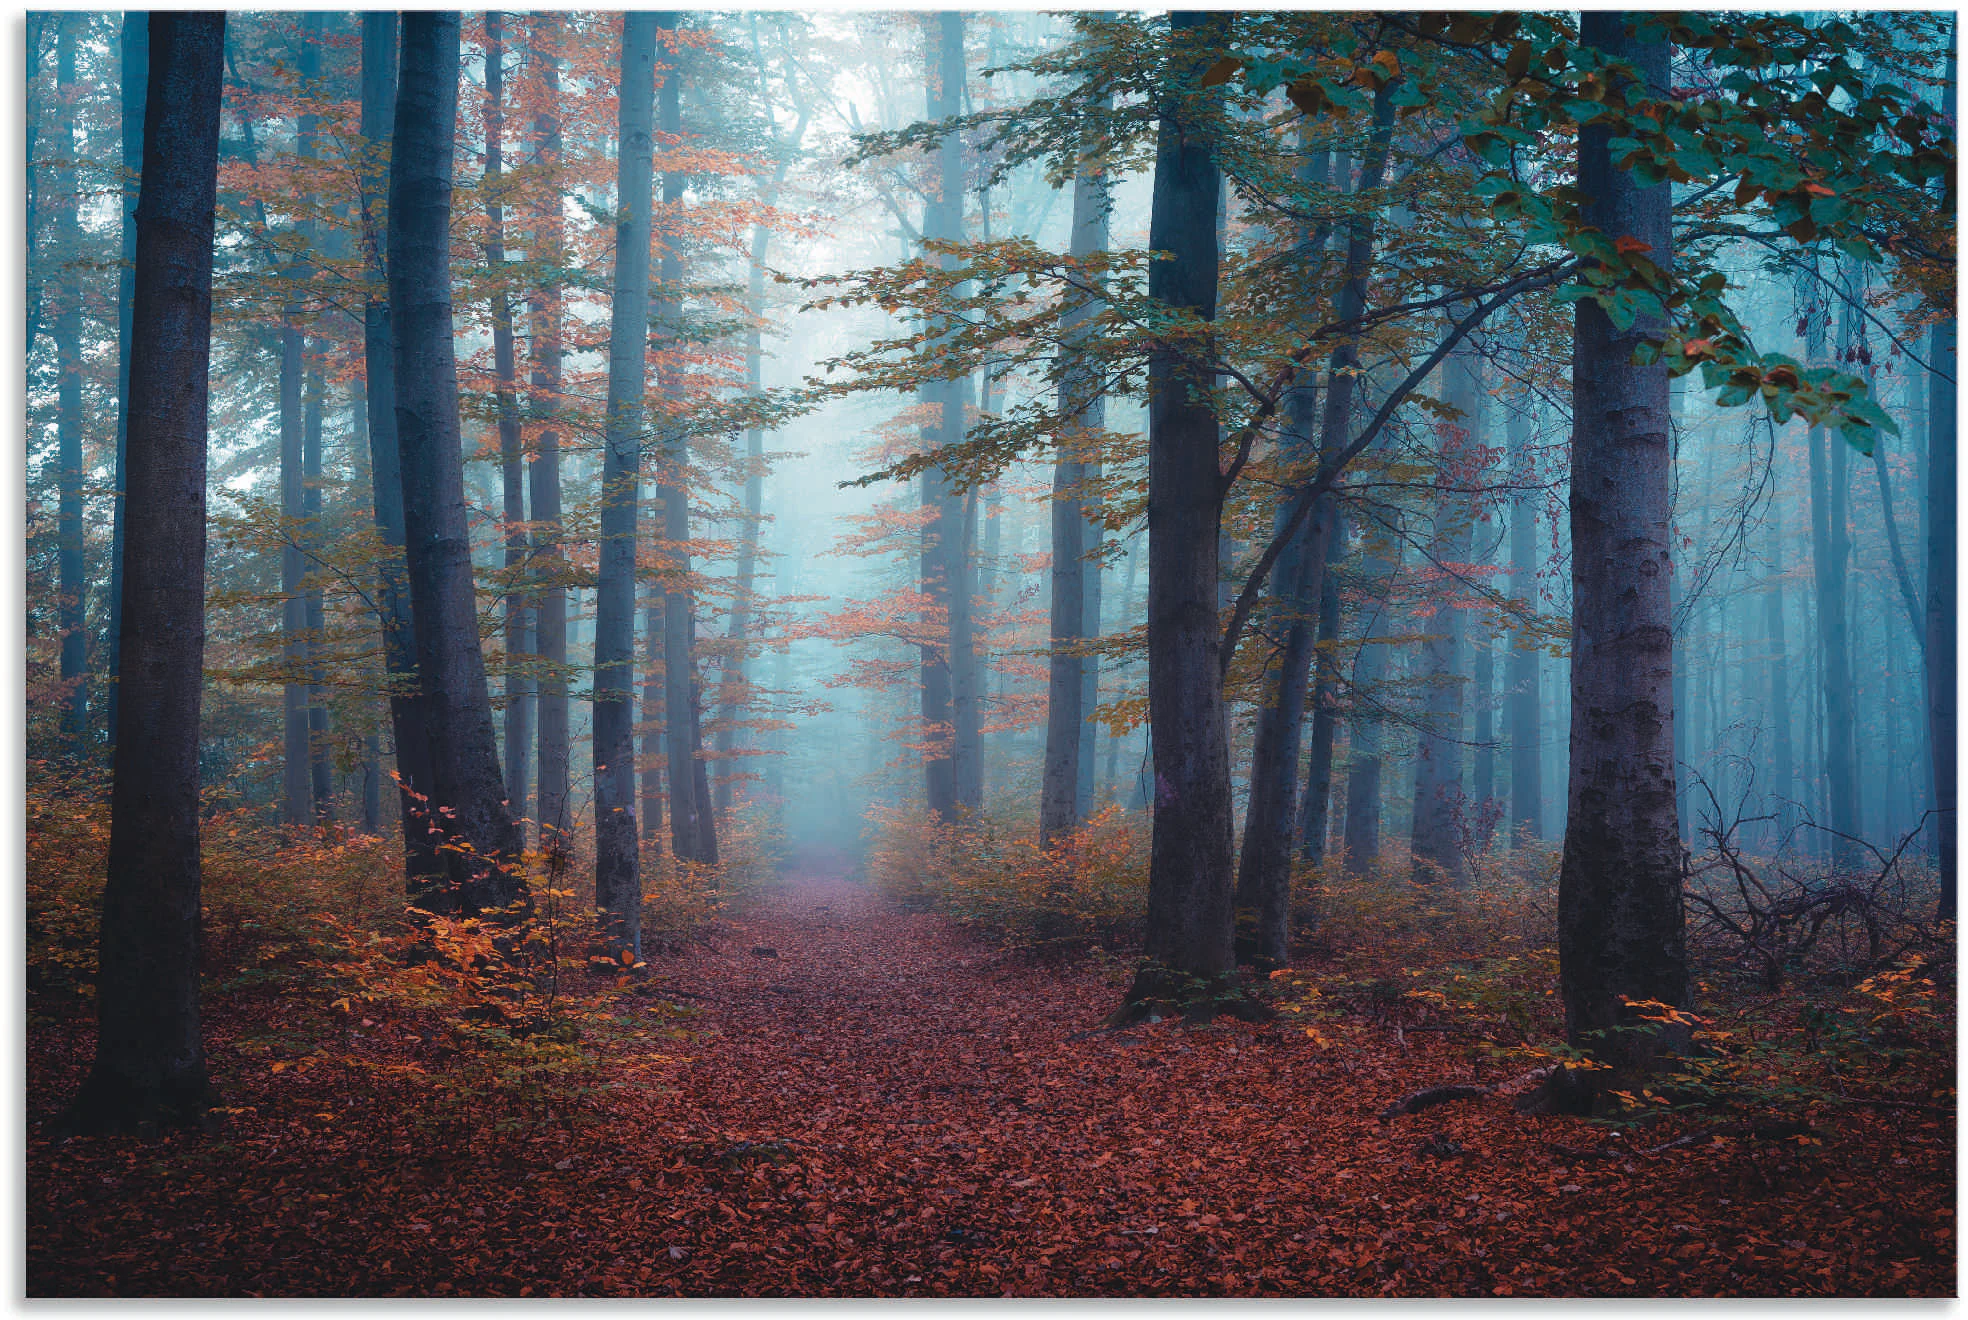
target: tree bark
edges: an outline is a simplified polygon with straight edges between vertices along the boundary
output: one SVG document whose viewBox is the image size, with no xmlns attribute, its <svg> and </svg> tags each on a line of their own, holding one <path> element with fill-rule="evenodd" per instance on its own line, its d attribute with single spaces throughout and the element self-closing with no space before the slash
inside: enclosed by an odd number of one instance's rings
<svg viewBox="0 0 1968 1320">
<path fill-rule="evenodd" d="M 402 469 L 395 410 L 394 333 L 386 286 L 387 233 L 382 212 L 387 180 L 388 135 L 393 132 L 397 82 L 398 19 L 394 13 L 373 10 L 362 15 L 361 131 L 364 142 L 358 184 L 368 292 L 364 304 L 364 370 L 373 503 L 379 535 L 386 549 L 378 570 L 378 603 L 389 686 L 389 699 L 405 851 L 406 886 L 413 895 L 444 869 L 430 815 L 431 756 L 426 709 L 417 675 L 416 634 L 404 554 L 405 534 Z"/>
<path fill-rule="evenodd" d="M 659 370 L 665 409 L 666 452 L 658 480 L 668 561 L 664 583 L 664 626 L 665 740 L 668 752 L 672 851 L 678 859 L 707 864 L 717 861 L 715 821 L 708 785 L 708 771 L 701 758 L 700 693 L 695 660 L 695 597 L 689 539 L 689 461 L 682 364 L 674 357 Z M 675 334 L 682 317 L 684 269 L 678 215 L 686 178 L 680 170 L 664 171 L 664 245 L 656 314 L 666 333 Z M 682 81 L 679 53 L 666 41 L 667 57 L 660 93 L 660 130 L 666 143 L 677 143 L 683 133 L 680 100 Z M 658 17 L 659 27 L 674 32 L 681 15 L 666 13 Z"/>
<path fill-rule="evenodd" d="M 1371 707 L 1380 701 L 1389 661 L 1388 644 L 1372 641 L 1373 630 L 1385 611 L 1388 592 L 1401 566 L 1404 546 L 1386 530 L 1369 526 L 1362 529 L 1366 552 L 1362 568 L 1363 596 L 1378 601 L 1373 610 L 1361 609 L 1361 640 L 1350 687 L 1349 750 L 1343 842 L 1346 872 L 1354 876 L 1366 876 L 1381 847 L 1381 781 L 1383 774 L 1383 730 L 1379 713 Z"/>
<path fill-rule="evenodd" d="M 1672 467 L 1667 368 L 1633 364 L 1636 346 L 1661 332 L 1658 322 L 1643 317 L 1624 333 L 1615 330 L 1603 309 L 1589 298 L 1576 306 L 1573 370 L 1574 425 L 1570 491 L 1573 568 L 1572 694 L 1568 812 L 1559 890 L 1560 980 L 1569 1041 L 1622 1072 L 1646 1063 L 1664 1040 L 1615 1028 L 1644 1026 L 1626 1000 L 1689 1004 L 1673 739 L 1670 495 Z M 1649 244 L 1649 259 L 1665 267 L 1672 262 L 1671 185 L 1644 186 L 1614 165 L 1610 129 L 1590 124 L 1579 131 L 1579 169 L 1584 221 L 1606 234 Z M 1583 42 L 1634 64 L 1652 96 L 1666 95 L 1670 49 L 1663 39 L 1639 39 L 1628 29 L 1635 16 L 1599 10 L 1582 16 Z"/>
<path fill-rule="evenodd" d="M 1932 326 L 1929 336 L 1927 522 L 1925 678 L 1933 794 L 1938 830 L 1940 890 L 1936 919 L 1954 922 L 1957 916 L 1958 834 L 1957 793 L 1956 487 L 1957 475 L 1956 320 L 1950 316 Z M 1956 115 L 1956 20 L 1950 20 L 1943 113 L 1950 123 Z"/>
<path fill-rule="evenodd" d="M 1047 850 L 1069 838 L 1087 816 L 1091 803 L 1086 781 L 1091 759 L 1085 736 L 1092 714 L 1087 698 L 1089 671 L 1096 666 L 1092 657 L 1071 653 L 1092 631 L 1098 632 L 1097 587 L 1090 607 L 1087 578 L 1098 569 L 1087 562 L 1089 522 L 1082 488 L 1089 475 L 1087 459 L 1090 440 L 1104 424 L 1104 402 L 1097 371 L 1081 360 L 1087 324 L 1101 310 L 1098 298 L 1087 294 L 1062 314 L 1062 352 L 1068 360 L 1060 378 L 1058 408 L 1064 430 L 1058 441 L 1051 512 L 1052 545 L 1048 714 L 1041 790 L 1039 844 Z M 1109 204 L 1100 160 L 1083 153 L 1075 178 L 1069 255 L 1084 259 L 1106 250 Z"/>
<path fill-rule="evenodd" d="M 502 909 L 524 896 L 523 874 L 514 866 L 521 842 L 505 802 L 478 626 L 463 484 L 449 261 L 449 241 L 459 61 L 459 21 L 456 15 L 418 11 L 401 17 L 400 78 L 390 164 L 388 210 L 388 286 L 394 333 L 395 409 L 402 470 L 407 558 L 421 687 L 427 706 L 432 773 L 432 825 L 442 833 L 446 881 L 418 894 L 420 905 L 436 911 Z"/>
<path fill-rule="evenodd" d="M 1338 672 L 1336 649 L 1340 636 L 1340 599 L 1337 569 L 1343 558 L 1346 535 L 1343 521 L 1336 523 L 1330 536 L 1319 601 L 1318 648 L 1314 661 L 1312 737 L 1304 796 L 1299 809 L 1298 846 L 1300 860 L 1310 867 L 1324 862 L 1329 824 L 1337 720 Z"/>
<path fill-rule="evenodd" d="M 1233 971 L 1231 799 L 1219 650 L 1219 541 L 1224 485 L 1219 468 L 1217 419 L 1208 394 L 1213 383 L 1212 348 L 1206 341 L 1161 339 L 1151 344 L 1149 360 L 1149 546 L 1148 661 L 1154 779 L 1150 871 L 1144 964 L 1129 992 L 1130 1001 L 1191 997 L 1178 988 L 1181 980 L 1219 981 Z M 1150 266 L 1149 294 L 1156 302 L 1209 323 L 1215 318 L 1218 270 L 1216 214 L 1220 176 L 1214 150 L 1214 97 L 1196 86 L 1207 62 L 1204 54 L 1223 21 L 1218 15 L 1181 11 L 1170 15 L 1171 63 L 1160 97 L 1149 247 L 1170 256 Z"/>
<path fill-rule="evenodd" d="M 633 638 L 640 469 L 648 345 L 654 109 L 657 14 L 633 10 L 624 14 L 620 63 L 615 244 L 605 444 L 602 471 L 593 712 L 593 750 L 596 826 L 595 892 L 602 937 L 611 954 L 640 954 L 641 891 L 633 731 Z"/>
<path fill-rule="evenodd" d="M 485 14 L 485 162 L 483 176 L 487 222 L 486 263 L 495 276 L 490 305 L 495 368 L 497 425 L 500 446 L 504 555 L 508 584 L 504 601 L 506 662 L 503 740 L 506 795 L 523 837 L 528 818 L 535 681 L 529 666 L 534 643 L 531 601 L 522 580 L 529 563 L 529 539 L 526 529 L 526 477 L 521 423 L 517 402 L 517 369 L 510 293 L 501 270 L 505 262 L 503 141 L 504 133 L 504 15 L 496 11 Z"/>
<path fill-rule="evenodd" d="M 210 1100 L 200 1020 L 199 726 L 203 675 L 207 414 L 213 248 L 224 35 L 224 16 L 163 10 L 151 16 L 142 183 L 137 210 L 136 281 L 132 304 L 128 447 L 130 488 L 146 494 L 129 508 L 122 675 L 97 985 L 98 1033 L 93 1068 L 59 1127 L 88 1132 L 201 1122 Z"/>
<path fill-rule="evenodd" d="M 1437 424 L 1439 460 L 1429 556 L 1439 577 L 1433 593 L 1435 612 L 1419 658 L 1419 675 L 1424 684 L 1423 725 L 1417 741 L 1411 850 L 1415 883 L 1467 884 L 1468 868 L 1459 835 L 1466 803 L 1462 793 L 1463 685 L 1461 657 L 1464 626 L 1463 611 L 1453 600 L 1459 585 L 1453 574 L 1468 560 L 1471 537 L 1470 496 L 1453 489 L 1462 479 L 1455 472 L 1467 463 L 1467 451 L 1482 435 L 1484 399 L 1479 360 L 1467 346 L 1453 354 L 1444 367 L 1444 399 L 1460 415 L 1457 422 Z"/>
<path fill-rule="evenodd" d="M 1782 839 L 1795 814 L 1790 803 L 1796 789 L 1784 601 L 1783 520 L 1776 490 L 1773 490 L 1768 520 L 1768 570 L 1764 586 L 1764 625 L 1768 655 L 1766 670 L 1766 702 L 1773 729 L 1772 781 L 1766 795 L 1770 802 L 1766 810 L 1774 815 L 1770 834 L 1773 841 Z"/>
<path fill-rule="evenodd" d="M 1812 499 L 1813 560 L 1821 668 L 1820 675 L 1825 728 L 1824 767 L 1830 828 L 1836 832 L 1826 843 L 1833 867 L 1842 871 L 1857 864 L 1860 853 L 1855 840 L 1860 828 L 1856 771 L 1856 739 L 1848 611 L 1846 593 L 1850 548 L 1848 526 L 1848 469 L 1843 438 L 1827 436 L 1823 427 L 1810 427 L 1807 439 Z M 1828 314 L 1817 308 L 1806 311 L 1808 356 L 1814 365 L 1825 362 Z"/>
<path fill-rule="evenodd" d="M 1510 730 L 1510 788 L 1509 841 L 1514 848 L 1525 839 L 1542 839 L 1541 716 L 1538 640 L 1530 626 L 1517 627 L 1508 661 L 1508 715 Z M 1527 615 L 1537 609 L 1537 501 L 1530 450 L 1532 416 L 1525 407 L 1513 407 L 1507 412 L 1505 425 L 1514 485 L 1510 513 L 1511 572 L 1509 582 L 1510 596 Z"/>
<path fill-rule="evenodd" d="M 129 418 L 129 361 L 135 280 L 136 209 L 142 156 L 144 107 L 148 72 L 148 12 L 130 10 L 124 14 L 120 36 L 120 88 L 123 180 L 118 308 L 118 415 L 115 461 L 109 611 L 106 639 L 108 685 L 105 695 L 105 729 L 113 739 L 118 719 L 123 576 L 125 556 L 127 477 L 127 437 Z"/>
<path fill-rule="evenodd" d="M 538 427 L 535 454 L 528 471 L 536 553 L 536 639 L 539 661 L 537 713 L 538 739 L 536 810 L 541 848 L 556 865 L 565 857 L 574 824 L 570 805 L 567 587 L 559 460 L 559 432 L 555 421 L 562 384 L 562 300 L 559 269 L 564 259 L 560 192 L 559 55 L 560 17 L 547 13 L 529 18 L 529 63 L 539 71 L 540 87 L 532 131 L 534 163 L 543 175 L 539 189 L 544 200 L 534 216 L 533 255 L 545 273 L 529 297 L 530 344 L 529 409 Z"/>
<path fill-rule="evenodd" d="M 60 646 L 60 674 L 64 684 L 61 730 L 72 754 L 80 759 L 87 746 L 89 692 L 87 671 L 86 580 L 83 528 L 82 288 L 73 271 L 64 273 L 52 327 L 57 363 L 58 518 L 57 543 Z M 81 14 L 62 14 L 57 21 L 57 139 L 64 158 L 66 177 L 54 209 L 54 232 L 63 263 L 80 260 L 79 186 L 74 107 L 70 102 L 76 80 L 76 30 L 85 20 Z"/>
</svg>

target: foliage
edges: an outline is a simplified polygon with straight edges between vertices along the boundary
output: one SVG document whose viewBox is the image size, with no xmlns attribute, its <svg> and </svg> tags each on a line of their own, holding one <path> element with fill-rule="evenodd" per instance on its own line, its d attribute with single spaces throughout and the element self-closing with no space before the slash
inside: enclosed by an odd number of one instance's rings
<svg viewBox="0 0 1968 1320">
<path fill-rule="evenodd" d="M 996 819 L 945 825 L 922 813 L 879 804 L 870 810 L 868 871 L 879 891 L 910 909 L 942 911 L 985 939 L 1033 954 L 1073 953 L 1095 948 L 1113 953 L 1138 946 L 1146 897 L 1146 832 L 1144 819 L 1111 804 L 1095 814 L 1067 843 L 1049 853 L 1040 851 L 1032 824 L 1016 828 Z"/>
</svg>

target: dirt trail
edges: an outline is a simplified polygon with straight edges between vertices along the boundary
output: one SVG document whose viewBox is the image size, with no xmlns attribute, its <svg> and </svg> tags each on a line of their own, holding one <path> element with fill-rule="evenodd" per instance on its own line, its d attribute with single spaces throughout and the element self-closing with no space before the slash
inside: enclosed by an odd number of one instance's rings
<svg viewBox="0 0 1968 1320">
<path fill-rule="evenodd" d="M 1952 1287 L 1951 1147 L 1938 1122 L 1848 1113 L 1826 1146 L 1720 1141 L 1651 1158 L 1578 1159 L 1548 1145 L 1597 1146 L 1606 1134 L 1570 1119 L 1522 1119 L 1493 1097 L 1380 1123 L 1379 1109 L 1420 1086 L 1470 1077 L 1468 1046 L 1355 1018 L 1325 1023 L 1326 1046 L 1292 1022 L 1096 1030 L 1122 984 L 1090 963 L 1039 969 L 976 942 L 939 917 L 901 913 L 834 865 L 811 864 L 732 914 L 712 946 L 651 960 L 651 977 L 623 1007 L 625 1022 L 654 1028 L 635 1002 L 689 1005 L 684 1037 L 613 1044 L 598 1088 L 577 1111 L 516 1133 L 422 1134 L 388 1091 L 344 1091 L 339 1070 L 271 1072 L 265 1057 L 214 1046 L 239 1105 L 229 1137 L 29 1145 L 29 1292 L 147 1295 L 1429 1295 L 1939 1294 Z M 71 1077 L 86 1059 L 78 1040 L 63 1066 Z"/>
</svg>

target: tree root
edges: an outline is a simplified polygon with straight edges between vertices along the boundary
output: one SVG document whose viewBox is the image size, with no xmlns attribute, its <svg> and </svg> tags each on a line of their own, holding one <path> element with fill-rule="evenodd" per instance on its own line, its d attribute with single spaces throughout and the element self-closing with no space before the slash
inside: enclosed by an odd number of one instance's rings
<svg viewBox="0 0 1968 1320">
<path fill-rule="evenodd" d="M 1520 1088 L 1543 1080 L 1552 1070 L 1548 1067 L 1541 1067 L 1504 1082 L 1492 1084 L 1447 1084 L 1423 1089 L 1390 1104 L 1379 1113 L 1378 1118 L 1383 1122 L 1399 1116 L 1416 1113 L 1443 1103 L 1515 1091 Z"/>
</svg>

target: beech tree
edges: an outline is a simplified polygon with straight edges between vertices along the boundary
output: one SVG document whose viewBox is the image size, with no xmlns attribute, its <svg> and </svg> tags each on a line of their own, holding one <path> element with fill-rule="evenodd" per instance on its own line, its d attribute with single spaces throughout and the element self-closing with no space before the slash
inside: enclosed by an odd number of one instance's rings
<svg viewBox="0 0 1968 1320">
<path fill-rule="evenodd" d="M 93 1067 L 61 1124 L 74 1132 L 202 1123 L 210 1100 L 200 1016 L 200 885 L 199 732 L 203 677 L 208 379 L 224 15 L 161 10 L 150 16 L 143 163 L 136 215 L 135 280 L 131 312 L 128 448 L 130 489 L 143 492 L 127 514 L 124 620 L 108 858 L 97 985 L 97 1041 Z"/>
<path fill-rule="evenodd" d="M 524 895 L 523 877 L 515 866 L 521 843 L 505 802 L 476 613 L 464 499 L 450 282 L 449 238 L 459 63 L 459 19 L 454 15 L 414 13 L 402 17 L 399 80 L 389 172 L 387 272 L 394 344 L 395 416 L 402 471 L 406 555 L 421 687 L 431 756 L 430 825 L 442 838 L 446 880 L 420 890 L 418 901 L 436 911 L 503 909 Z"/>
</svg>

